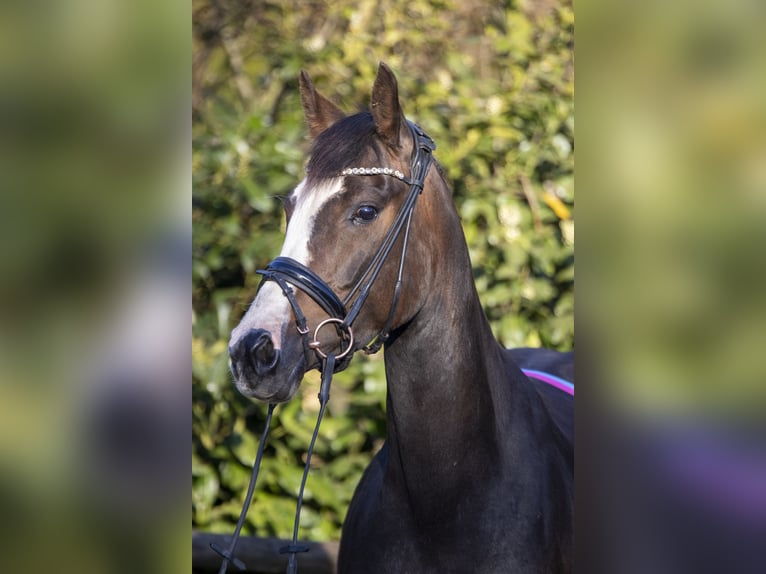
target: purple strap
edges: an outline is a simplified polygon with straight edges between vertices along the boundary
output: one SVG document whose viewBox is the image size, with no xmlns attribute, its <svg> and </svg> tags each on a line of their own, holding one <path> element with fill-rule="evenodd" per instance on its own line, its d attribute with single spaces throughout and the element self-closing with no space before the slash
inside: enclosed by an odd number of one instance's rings
<svg viewBox="0 0 766 574">
<path fill-rule="evenodd" d="M 555 387 L 573 396 L 574 396 L 574 384 L 556 376 L 540 371 L 529 369 L 521 369 L 527 377 L 536 379 Z"/>
</svg>

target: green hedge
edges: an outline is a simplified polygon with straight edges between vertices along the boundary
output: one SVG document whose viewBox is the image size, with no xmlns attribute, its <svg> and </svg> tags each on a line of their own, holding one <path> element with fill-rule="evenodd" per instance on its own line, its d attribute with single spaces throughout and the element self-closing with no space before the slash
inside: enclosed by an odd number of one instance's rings
<svg viewBox="0 0 766 574">
<path fill-rule="evenodd" d="M 194 528 L 230 533 L 240 509 L 266 408 L 240 397 L 231 383 L 226 352 L 228 337 L 254 295 L 259 278 L 253 272 L 279 253 L 285 220 L 277 196 L 287 194 L 302 178 L 308 144 L 297 87 L 299 69 L 307 68 L 319 90 L 350 112 L 367 105 L 378 62 L 384 60 L 397 73 L 404 112 L 423 127 L 439 145 L 436 155 L 450 181 L 467 238 L 480 295 L 497 337 L 507 346 L 545 346 L 565 350 L 573 348 L 574 230 L 573 12 L 571 3 L 536 3 L 416 0 L 405 3 L 375 0 L 341 0 L 331 3 L 221 0 L 215 3 L 194 1 L 193 112 L 193 514 Z M 321 540 L 338 538 L 344 515 L 358 478 L 385 435 L 385 381 L 381 357 L 355 358 L 350 368 L 335 379 L 328 415 L 318 440 L 306 494 L 301 536 Z M 317 410 L 318 375 L 310 372 L 293 402 L 278 408 L 246 532 L 289 537 L 302 464 Z"/>
</svg>

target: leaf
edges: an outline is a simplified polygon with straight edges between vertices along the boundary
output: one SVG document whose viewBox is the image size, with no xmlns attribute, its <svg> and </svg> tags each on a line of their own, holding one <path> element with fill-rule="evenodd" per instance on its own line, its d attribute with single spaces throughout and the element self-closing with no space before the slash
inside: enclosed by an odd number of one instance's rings
<svg viewBox="0 0 766 574">
<path fill-rule="evenodd" d="M 214 471 L 208 466 L 198 466 L 196 475 L 193 474 L 192 483 L 192 493 L 193 515 L 199 523 L 203 523 L 207 521 L 214 502 L 218 495 L 220 485 L 217 477 Z"/>
</svg>

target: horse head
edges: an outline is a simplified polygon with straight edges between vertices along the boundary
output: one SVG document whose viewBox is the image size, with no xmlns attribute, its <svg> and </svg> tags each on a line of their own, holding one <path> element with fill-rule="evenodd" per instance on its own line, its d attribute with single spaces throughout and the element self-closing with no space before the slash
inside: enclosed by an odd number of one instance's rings
<svg viewBox="0 0 766 574">
<path fill-rule="evenodd" d="M 233 376 L 240 393 L 273 403 L 288 401 L 295 394 L 306 370 L 320 367 L 329 353 L 339 357 L 334 370 L 343 369 L 358 348 L 377 349 L 418 313 L 435 275 L 431 271 L 439 256 L 433 238 L 435 205 L 452 203 L 438 170 L 430 168 L 433 143 L 417 126 L 406 119 L 400 106 L 396 76 L 381 62 L 374 84 L 369 111 L 348 116 L 315 89 L 306 71 L 300 74 L 300 95 L 313 145 L 304 178 L 286 200 L 287 230 L 281 253 L 262 273 L 265 277 L 250 308 L 232 333 L 229 348 Z"/>
</svg>

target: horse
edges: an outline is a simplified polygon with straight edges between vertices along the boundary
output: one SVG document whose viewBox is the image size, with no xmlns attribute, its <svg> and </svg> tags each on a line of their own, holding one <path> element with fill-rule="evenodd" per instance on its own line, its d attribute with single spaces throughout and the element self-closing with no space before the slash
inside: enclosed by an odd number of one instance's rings
<svg viewBox="0 0 766 574">
<path fill-rule="evenodd" d="M 300 96 L 312 143 L 305 177 L 285 201 L 287 226 L 281 255 L 269 264 L 254 300 L 231 335 L 229 350 L 234 383 L 242 394 L 273 404 L 291 400 L 307 370 L 341 371 L 358 349 L 373 352 L 383 347 L 387 381 L 386 442 L 365 471 L 354 493 L 342 530 L 338 567 L 339 573 L 569 573 L 573 567 L 573 488 L 572 395 L 550 388 L 525 375 L 516 359 L 549 372 L 571 373 L 572 354 L 532 349 L 507 351 L 495 339 L 479 299 L 461 223 L 441 167 L 432 160 L 433 140 L 403 114 L 395 74 L 381 61 L 373 85 L 370 110 L 348 115 L 317 91 L 305 70 L 299 76 Z"/>
</svg>

